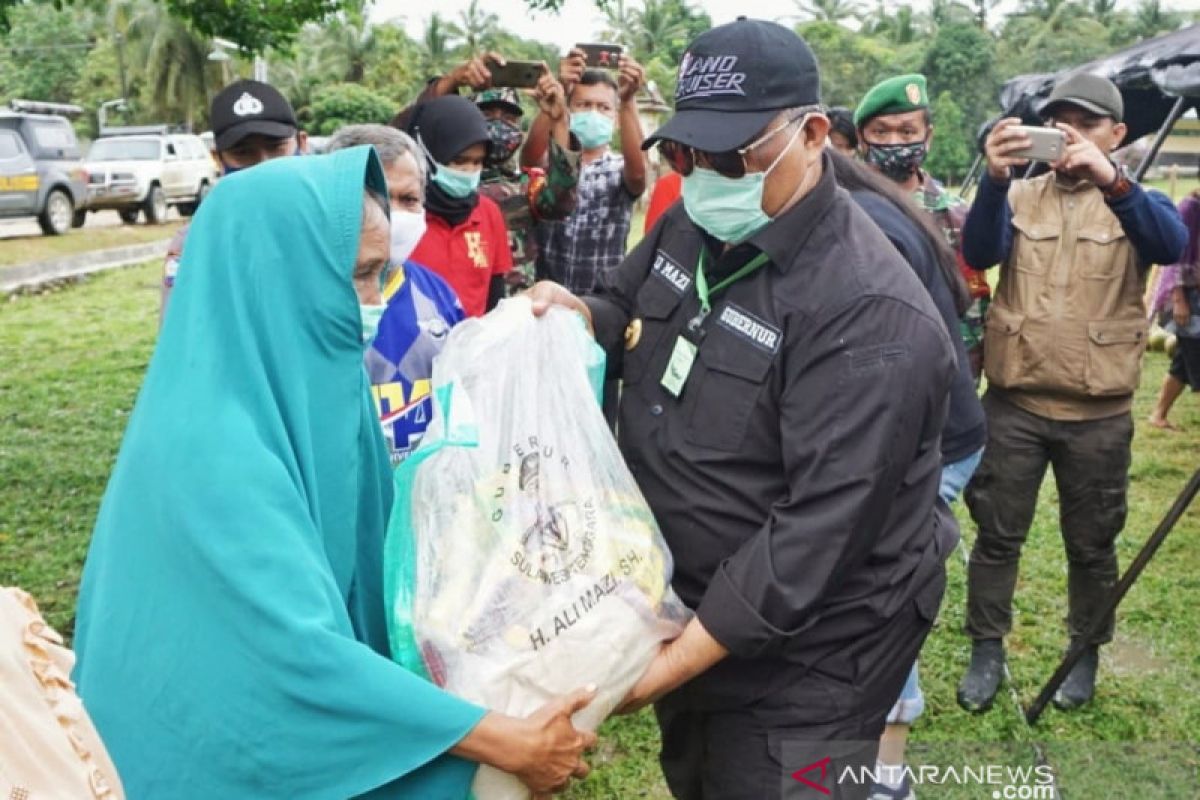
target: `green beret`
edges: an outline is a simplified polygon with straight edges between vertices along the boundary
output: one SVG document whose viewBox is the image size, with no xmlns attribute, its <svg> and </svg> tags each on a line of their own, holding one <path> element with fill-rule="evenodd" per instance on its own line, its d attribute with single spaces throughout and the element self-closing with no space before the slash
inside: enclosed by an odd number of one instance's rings
<svg viewBox="0 0 1200 800">
<path fill-rule="evenodd" d="M 903 113 L 928 108 L 929 104 L 926 77 L 920 74 L 909 74 L 895 77 L 882 81 L 868 91 L 854 113 L 854 125 L 860 127 L 872 118 L 885 114 Z"/>
</svg>

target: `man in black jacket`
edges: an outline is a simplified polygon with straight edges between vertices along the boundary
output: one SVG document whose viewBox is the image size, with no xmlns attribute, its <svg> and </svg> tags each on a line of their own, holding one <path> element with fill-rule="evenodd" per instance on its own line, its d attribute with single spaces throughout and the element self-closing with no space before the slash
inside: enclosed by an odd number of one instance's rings
<svg viewBox="0 0 1200 800">
<path fill-rule="evenodd" d="M 682 798 L 769 798 L 819 783 L 839 797 L 863 797 L 870 787 L 838 767 L 872 765 L 883 724 L 938 610 L 945 583 L 944 560 L 958 539 L 955 523 L 937 496 L 941 465 L 940 440 L 956 360 L 944 325 L 922 284 L 880 231 L 835 183 L 824 147 L 829 124 L 819 105 L 819 77 L 814 57 L 804 41 L 781 25 L 743 19 L 702 34 L 689 48 L 680 65 L 675 116 L 649 139 L 683 176 L 683 199 L 620 266 L 604 275 L 599 293 L 582 301 L 552 283 L 533 289 L 535 314 L 556 302 L 588 315 L 623 384 L 619 428 L 621 448 L 675 555 L 674 587 L 697 615 L 680 638 L 666 646 L 624 703 L 628 711 L 654 701 L 663 738 L 662 765 L 673 794 Z"/>
</svg>

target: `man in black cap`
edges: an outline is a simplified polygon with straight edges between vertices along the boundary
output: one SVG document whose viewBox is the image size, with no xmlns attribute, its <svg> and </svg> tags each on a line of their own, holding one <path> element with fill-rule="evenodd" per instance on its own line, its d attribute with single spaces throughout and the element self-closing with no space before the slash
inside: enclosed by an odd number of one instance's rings
<svg viewBox="0 0 1200 800">
<path fill-rule="evenodd" d="M 1124 525 L 1133 428 L 1131 409 L 1147 335 L 1144 289 L 1149 265 L 1175 263 L 1186 242 L 1186 232 L 1169 198 L 1135 184 L 1109 157 L 1125 138 L 1122 97 L 1115 84 L 1101 76 L 1083 73 L 1068 77 L 1056 86 L 1041 113 L 1066 135 L 1063 155 L 1043 176 L 1014 181 L 1011 170 L 1029 163 L 1018 154 L 1031 144 L 1018 119 L 1000 120 L 986 140 L 987 169 L 963 228 L 963 256 L 977 270 L 1000 264 L 1000 277 L 988 315 L 984 366 L 989 388 L 983 400 L 989 436 L 981 463 L 964 496 L 979 533 L 970 555 L 966 629 L 973 641 L 970 666 L 958 689 L 958 703 L 971 712 L 989 709 L 1000 683 L 1004 667 L 1003 637 L 1009 633 L 1020 552 L 1031 525 L 1047 466 L 1052 463 L 1060 501 L 1060 523 L 1068 560 L 1068 630 L 1074 640 L 1098 623 L 1102 627 L 1053 700 L 1062 710 L 1088 703 L 1094 694 L 1099 646 L 1112 640 L 1114 618 L 1096 619 L 1116 584 L 1118 569 L 1115 541 Z"/>
<path fill-rule="evenodd" d="M 291 105 L 278 90 L 266 83 L 253 80 L 239 80 L 227 86 L 213 98 L 210 113 L 215 150 L 224 176 L 278 157 L 304 154 L 308 137 L 299 127 Z M 160 310 L 160 323 L 174 285 L 188 230 L 184 225 L 169 243 L 164 265 Z"/>
<path fill-rule="evenodd" d="M 666 646 L 624 703 L 628 711 L 654 701 L 663 739 L 661 761 L 671 791 L 679 798 L 773 798 L 820 788 L 836 797 L 866 797 L 883 722 L 937 613 L 945 585 L 944 560 L 957 542 L 956 524 L 937 494 L 941 467 L 940 438 L 956 361 L 945 325 L 916 275 L 862 210 L 836 185 L 825 145 L 830 123 L 819 105 L 819 73 L 812 51 L 795 33 L 774 23 L 742 19 L 704 33 L 686 50 L 679 71 L 675 116 L 648 139 L 683 177 L 682 197 L 621 265 L 604 275 L 599 292 L 580 301 L 557 284 L 540 283 L 533 290 L 535 314 L 557 302 L 589 315 L 614 373 L 624 381 L 619 430 L 621 448 L 675 555 L 675 590 L 697 613 L 680 638 Z"/>
</svg>

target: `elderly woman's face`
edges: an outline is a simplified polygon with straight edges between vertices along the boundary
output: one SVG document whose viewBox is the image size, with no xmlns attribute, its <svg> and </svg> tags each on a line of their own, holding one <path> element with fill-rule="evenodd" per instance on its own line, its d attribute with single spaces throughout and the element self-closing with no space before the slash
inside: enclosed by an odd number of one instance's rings
<svg viewBox="0 0 1200 800">
<path fill-rule="evenodd" d="M 384 168 L 388 186 L 390 204 L 393 211 L 414 212 L 423 212 L 423 185 L 418 165 L 412 153 L 404 153 Z"/>
<path fill-rule="evenodd" d="M 382 303 L 381 284 L 381 276 L 390 256 L 390 228 L 388 218 L 376 200 L 367 194 L 364 198 L 363 219 L 358 253 L 353 276 L 353 283 L 361 305 L 378 305 Z"/>
</svg>

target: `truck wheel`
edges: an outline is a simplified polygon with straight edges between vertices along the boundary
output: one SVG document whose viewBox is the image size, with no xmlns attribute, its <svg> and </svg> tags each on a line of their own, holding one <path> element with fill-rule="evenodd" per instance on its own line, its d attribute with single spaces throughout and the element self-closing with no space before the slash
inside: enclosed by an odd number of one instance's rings
<svg viewBox="0 0 1200 800">
<path fill-rule="evenodd" d="M 136 224 L 140 212 L 140 208 L 134 208 L 130 209 L 122 209 L 118 212 L 121 219 L 125 224 Z"/>
<path fill-rule="evenodd" d="M 44 234 L 49 235 L 63 235 L 70 230 L 74 214 L 74 205 L 69 195 L 63 189 L 53 189 L 48 194 L 44 208 L 38 218 L 39 224 Z"/>
<path fill-rule="evenodd" d="M 199 185 L 195 200 L 191 202 L 181 203 L 176 206 L 181 216 L 190 217 L 194 215 L 210 191 L 210 186 L 207 181 L 202 181 Z"/>
<path fill-rule="evenodd" d="M 168 205 L 162 188 L 157 185 L 152 185 L 143 204 L 143 211 L 147 223 L 156 225 L 164 222 L 168 212 Z"/>
</svg>

